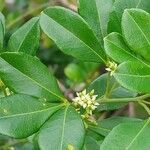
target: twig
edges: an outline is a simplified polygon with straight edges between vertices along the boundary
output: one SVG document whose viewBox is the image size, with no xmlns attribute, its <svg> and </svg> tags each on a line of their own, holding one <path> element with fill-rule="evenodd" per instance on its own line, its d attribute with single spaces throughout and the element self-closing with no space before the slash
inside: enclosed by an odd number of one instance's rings
<svg viewBox="0 0 150 150">
<path fill-rule="evenodd" d="M 146 104 L 145 104 L 141 101 L 138 103 L 146 110 L 150 117 L 150 110 L 147 106 Z"/>
<path fill-rule="evenodd" d="M 130 102 L 138 102 L 139 101 L 150 97 L 150 94 L 146 94 L 138 97 L 130 98 L 117 98 L 111 99 L 104 97 L 97 100 L 97 102 L 102 103 L 114 103 L 114 102 L 118 103 L 127 102 L 125 103 Z"/>
<path fill-rule="evenodd" d="M 146 104 L 150 105 L 150 102 L 143 100 L 142 102 Z"/>
</svg>

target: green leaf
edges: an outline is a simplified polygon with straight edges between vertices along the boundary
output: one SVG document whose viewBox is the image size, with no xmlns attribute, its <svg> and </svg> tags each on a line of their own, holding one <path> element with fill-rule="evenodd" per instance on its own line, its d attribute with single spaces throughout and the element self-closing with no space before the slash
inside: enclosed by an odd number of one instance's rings
<svg viewBox="0 0 150 150">
<path fill-rule="evenodd" d="M 66 150 L 70 148 L 74 149 L 75 150 L 81 150 L 84 140 L 84 135 L 85 131 L 84 130 L 84 126 L 82 121 L 79 115 L 73 107 L 69 106 L 67 106 L 67 107 L 60 110 L 51 117 L 45 124 L 42 128 L 39 134 L 39 145 L 41 149 L 42 150 L 56 150 L 54 149 L 61 150 Z"/>
<path fill-rule="evenodd" d="M 43 65 L 38 58 L 28 55 L 24 53 L 7 52 L 0 55 L 0 76 L 5 85 L 9 87 L 13 92 L 18 93 L 26 94 L 37 97 L 41 98 L 45 98 L 48 101 L 54 102 L 63 100 L 64 99 L 62 94 L 59 88 L 56 80 L 51 73 L 47 70 L 46 66 Z"/>
<path fill-rule="evenodd" d="M 109 97 L 112 98 L 121 98 L 130 97 L 134 97 L 137 95 L 133 92 L 129 92 L 131 91 L 125 89 L 119 85 L 113 77 L 110 78 L 108 90 L 107 88 L 108 74 L 104 74 L 102 75 L 93 81 L 88 88 L 88 91 L 92 91 L 90 90 L 94 89 L 96 95 L 98 95 L 98 99 L 99 98 L 105 94 L 106 90 L 106 89 L 111 92 L 109 92 Z M 98 110 L 100 111 L 105 110 L 111 110 L 120 108 L 126 105 L 128 103 L 123 103 L 119 102 L 121 103 L 103 103 L 98 106 Z"/>
<path fill-rule="evenodd" d="M 121 23 L 122 15 L 125 9 L 135 8 L 139 8 L 144 10 L 150 13 L 150 8 L 149 6 L 150 0 L 116 0 L 114 3 L 113 7 L 113 11 L 111 13 L 109 17 L 108 27 L 108 31 L 109 33 L 113 32 L 117 32 L 122 33 L 121 27 Z"/>
<path fill-rule="evenodd" d="M 90 128 L 87 128 L 86 132 L 86 136 L 90 136 L 91 137 L 97 141 L 103 141 L 105 137 L 102 135 L 94 131 L 90 130 Z"/>
<path fill-rule="evenodd" d="M 97 37 L 101 43 L 102 46 L 103 44 L 103 39 L 107 34 L 107 26 L 108 22 L 109 14 L 112 10 L 112 8 L 114 0 L 91 0 L 78 0 L 79 2 L 78 9 L 79 13 L 87 22 L 94 32 Z"/>
<path fill-rule="evenodd" d="M 33 145 L 32 144 L 28 142 L 26 143 L 20 142 L 21 144 L 17 144 L 12 147 L 16 150 L 31 150 L 35 149 Z M 19 143 L 19 142 L 18 142 L 18 143 Z"/>
<path fill-rule="evenodd" d="M 112 148 L 116 150 L 124 150 L 122 149 L 129 150 L 148 150 L 150 146 L 149 138 L 150 128 L 150 119 L 147 120 L 147 121 L 132 123 L 127 123 L 121 124 L 113 129 L 110 133 L 105 139 L 101 146 L 101 150 L 112 150 Z"/>
<path fill-rule="evenodd" d="M 86 73 L 83 68 L 82 68 L 77 64 L 73 63 L 69 63 L 71 64 L 67 65 L 64 71 L 66 76 L 71 80 L 75 82 L 80 82 L 84 80 L 86 76 Z"/>
<path fill-rule="evenodd" d="M 39 17 L 34 17 L 36 18 L 33 18 L 26 23 L 21 27 L 14 33 L 12 35 L 9 40 L 8 45 L 8 49 L 9 51 L 20 52 L 24 52 L 28 54 L 35 55 L 39 45 L 40 33 L 39 21 Z"/>
<path fill-rule="evenodd" d="M 85 141 L 84 145 L 83 150 L 99 150 L 100 148 L 100 146 L 98 142 L 93 138 L 89 136 L 87 136 L 85 137 Z"/>
<path fill-rule="evenodd" d="M 0 13 L 0 50 L 4 49 L 3 48 L 4 39 L 5 31 L 5 19 L 2 13 Z"/>
<path fill-rule="evenodd" d="M 110 133 L 113 128 L 122 123 L 125 123 L 138 122 L 143 120 L 136 118 L 120 117 L 112 117 L 107 119 L 106 119 L 99 121 L 98 120 L 98 125 L 91 125 L 90 124 L 89 129 L 101 135 L 106 136 Z"/>
<path fill-rule="evenodd" d="M 147 66 L 137 62 L 126 62 L 122 63 L 122 64 L 118 66 L 118 68 L 114 74 L 115 79 L 124 87 L 131 90 L 139 92 L 149 93 L 150 91 L 150 67 Z"/>
<path fill-rule="evenodd" d="M 63 52 L 76 58 L 82 61 L 93 62 L 105 62 L 105 54 L 92 30 L 89 27 L 85 21 L 76 13 L 62 7 L 51 7 L 44 10 L 41 14 L 40 19 L 40 23 L 41 27 L 45 34 L 47 34 L 56 44 Z"/>
<path fill-rule="evenodd" d="M 114 60 L 119 63 L 121 63 L 125 61 L 140 61 L 136 56 L 130 49 L 124 41 L 123 36 L 118 33 L 112 32 L 114 33 L 110 33 L 107 37 L 104 38 L 104 47 L 107 54 L 108 55 Z"/>
<path fill-rule="evenodd" d="M 88 80 L 98 68 L 99 66 L 99 64 L 98 63 L 84 62 L 80 62 L 78 63 L 71 63 L 65 67 L 65 71 L 64 69 L 65 74 L 68 78 L 76 83 L 82 82 Z"/>
<path fill-rule="evenodd" d="M 27 137 L 38 131 L 39 129 L 46 120 L 56 111 L 61 108 L 61 105 L 55 104 L 51 104 L 43 102 L 37 99 L 30 96 L 17 94 L 18 95 L 15 95 L 3 98 L 0 99 L 0 133 L 13 137 L 18 138 L 22 138 Z"/>
<path fill-rule="evenodd" d="M 123 12 L 122 23 L 123 34 L 130 48 L 134 51 L 142 56 L 148 61 L 150 61 L 150 26 L 150 14 L 142 10 L 138 9 L 126 9 L 124 13 Z"/>
</svg>

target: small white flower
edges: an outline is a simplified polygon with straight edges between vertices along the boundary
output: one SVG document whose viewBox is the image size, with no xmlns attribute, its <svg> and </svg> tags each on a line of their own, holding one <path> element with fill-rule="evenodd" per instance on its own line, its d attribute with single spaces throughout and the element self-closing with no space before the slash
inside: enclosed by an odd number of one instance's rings
<svg viewBox="0 0 150 150">
<path fill-rule="evenodd" d="M 95 102 L 95 105 L 98 106 L 100 104 L 97 102 Z"/>
<path fill-rule="evenodd" d="M 88 100 L 87 103 L 89 105 L 93 104 L 92 103 L 92 101 Z"/>
<path fill-rule="evenodd" d="M 86 95 L 86 89 L 81 92 L 83 95 Z"/>
<path fill-rule="evenodd" d="M 117 64 L 114 62 L 109 61 L 107 65 L 109 67 L 105 69 L 106 71 L 110 72 L 111 77 L 112 76 L 116 70 L 117 68 Z"/>
<path fill-rule="evenodd" d="M 98 107 L 93 105 L 92 105 L 91 108 L 93 110 L 94 110 Z"/>
<path fill-rule="evenodd" d="M 97 106 L 100 104 L 96 102 L 96 99 L 98 95 L 94 95 L 94 90 L 93 90 L 89 93 L 86 92 L 86 90 L 81 91 L 83 92 L 78 92 L 75 94 L 78 96 L 73 99 L 73 102 L 75 106 L 81 107 L 86 110 L 87 114 L 90 114 L 91 116 L 92 112 L 93 111 L 97 108 Z"/>
<path fill-rule="evenodd" d="M 83 103 L 85 104 L 82 105 L 84 109 L 87 107 L 87 104 Z"/>
<path fill-rule="evenodd" d="M 93 95 L 91 100 L 94 101 L 95 101 L 98 95 Z"/>
<path fill-rule="evenodd" d="M 81 99 L 79 97 L 75 97 L 74 100 L 74 102 L 77 102 Z"/>
</svg>

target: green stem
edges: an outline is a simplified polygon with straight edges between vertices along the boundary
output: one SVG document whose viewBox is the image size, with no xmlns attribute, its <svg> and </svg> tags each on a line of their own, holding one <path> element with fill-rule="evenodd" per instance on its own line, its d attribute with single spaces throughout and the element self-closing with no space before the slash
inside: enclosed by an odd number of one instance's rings
<svg viewBox="0 0 150 150">
<path fill-rule="evenodd" d="M 139 101 L 139 104 L 146 110 L 150 117 L 150 110 L 147 106 L 146 104 L 145 104 L 141 101 Z"/>
<path fill-rule="evenodd" d="M 28 13 L 23 14 L 25 15 L 20 16 L 9 24 L 8 24 L 6 28 L 9 30 L 10 29 L 16 24 L 28 16 L 29 16 L 34 13 L 43 9 L 48 6 L 49 6 L 49 3 L 44 3 L 46 4 L 41 5 L 35 9 L 33 9 L 29 11 L 26 12 Z"/>
<path fill-rule="evenodd" d="M 127 102 L 125 103 L 130 102 L 138 102 L 142 100 L 150 97 L 150 94 L 146 94 L 138 97 L 130 98 L 117 98 L 111 99 L 104 97 L 97 100 L 97 102 L 102 103 L 118 103 Z"/>
<path fill-rule="evenodd" d="M 146 104 L 150 105 L 150 102 L 143 100 L 142 102 Z"/>
</svg>

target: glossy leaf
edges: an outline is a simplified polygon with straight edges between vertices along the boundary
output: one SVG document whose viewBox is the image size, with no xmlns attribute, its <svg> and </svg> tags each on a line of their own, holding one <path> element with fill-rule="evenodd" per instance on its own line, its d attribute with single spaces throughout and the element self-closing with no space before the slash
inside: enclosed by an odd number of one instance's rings
<svg viewBox="0 0 150 150">
<path fill-rule="evenodd" d="M 150 91 L 150 67 L 140 64 L 142 63 L 132 62 L 125 62 L 118 66 L 118 68 L 114 74 L 115 79 L 124 87 L 128 88 L 128 89 L 140 92 L 149 93 Z"/>
<path fill-rule="evenodd" d="M 108 55 L 114 60 L 119 63 L 121 63 L 125 61 L 140 61 L 136 56 L 130 49 L 124 41 L 123 37 L 118 33 L 112 32 L 114 33 L 110 33 L 107 37 L 104 38 L 104 47 L 107 54 Z"/>
<path fill-rule="evenodd" d="M 72 149 L 77 150 L 81 150 L 84 140 L 84 126 L 82 121 L 79 115 L 76 111 L 75 109 L 70 106 L 67 106 L 67 107 L 60 110 L 51 117 L 42 128 L 39 134 L 39 145 L 41 149 L 42 150 L 51 150 L 49 149 L 56 150 L 54 149 L 61 150 Z"/>
<path fill-rule="evenodd" d="M 86 20 L 89 25 L 93 30 L 95 34 L 103 46 L 103 39 L 107 34 L 107 26 L 108 22 L 109 14 L 112 10 L 112 8 L 114 0 L 91 0 L 78 0 L 78 10 L 80 15 Z"/>
<path fill-rule="evenodd" d="M 15 95 L 3 98 L 0 99 L 0 133 L 13 137 L 18 138 L 22 138 L 27 137 L 38 131 L 39 129 L 46 120 L 56 111 L 61 108 L 61 105 L 55 104 L 48 104 L 41 101 L 37 99 L 30 96 L 17 94 L 18 95 Z"/>
<path fill-rule="evenodd" d="M 77 83 L 82 82 L 89 79 L 96 70 L 98 69 L 99 65 L 98 63 L 85 62 L 82 62 L 78 63 L 71 63 L 65 67 L 64 71 L 66 76 L 68 76 L 66 77 L 72 81 L 74 81 L 74 83 Z"/>
<path fill-rule="evenodd" d="M 150 119 L 147 120 L 147 121 L 132 123 L 127 123 L 121 124 L 113 129 L 110 133 L 105 139 L 101 146 L 101 150 L 112 150 L 112 148 L 116 150 L 124 150 L 122 149 L 131 150 L 135 150 L 133 149 L 140 150 L 145 150 L 149 149 L 150 145 L 149 139 L 150 127 Z"/>
<path fill-rule="evenodd" d="M 4 49 L 3 48 L 4 39 L 5 31 L 5 19 L 2 13 L 0 13 L 0 50 Z"/>
<path fill-rule="evenodd" d="M 143 120 L 136 118 L 120 117 L 112 117 L 107 119 L 106 119 L 99 121 L 98 120 L 98 125 L 95 125 L 89 126 L 89 129 L 101 135 L 106 136 L 110 133 L 113 128 L 122 123 L 125 123 L 138 122 Z"/>
<path fill-rule="evenodd" d="M 41 98 L 45 98 L 48 101 L 54 102 L 56 101 L 60 101 L 64 98 L 59 88 L 56 80 L 51 73 L 47 70 L 46 66 L 43 65 L 38 58 L 34 57 L 31 56 L 23 53 L 8 52 L 0 55 L 0 76 L 2 80 L 13 92 L 18 93 L 26 94 L 37 97 Z"/>
<path fill-rule="evenodd" d="M 76 58 L 82 61 L 93 62 L 105 62 L 105 54 L 92 30 L 89 27 L 85 21 L 76 13 L 62 7 L 50 7 L 52 8 L 48 8 L 41 13 L 40 19 L 40 23 L 41 27 L 45 34 L 47 34 L 56 44 L 63 52 Z"/>
<path fill-rule="evenodd" d="M 39 45 L 40 33 L 39 21 L 39 17 L 34 17 L 36 18 L 33 18 L 26 23 L 21 27 L 14 33 L 12 35 L 9 40 L 8 45 L 8 49 L 9 51 L 20 52 L 24 52 L 28 54 L 35 55 Z"/>
<path fill-rule="evenodd" d="M 108 27 L 108 31 L 109 33 L 113 32 L 117 32 L 122 33 L 121 23 L 122 15 L 125 9 L 135 8 L 139 8 L 144 10 L 150 13 L 150 9 L 149 4 L 150 4 L 150 0 L 116 0 L 114 3 L 113 7 L 113 11 L 111 13 L 109 17 Z"/>
<path fill-rule="evenodd" d="M 142 10 L 138 9 L 126 9 L 124 13 L 122 19 L 122 24 L 123 34 L 127 42 L 131 49 L 135 51 L 137 53 L 144 57 L 147 61 L 150 61 L 150 14 Z"/>
</svg>

